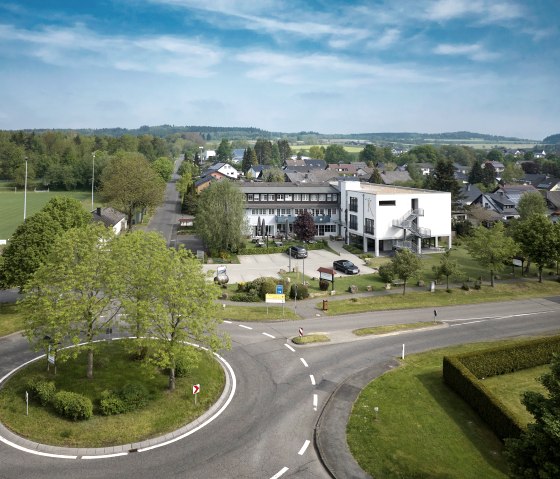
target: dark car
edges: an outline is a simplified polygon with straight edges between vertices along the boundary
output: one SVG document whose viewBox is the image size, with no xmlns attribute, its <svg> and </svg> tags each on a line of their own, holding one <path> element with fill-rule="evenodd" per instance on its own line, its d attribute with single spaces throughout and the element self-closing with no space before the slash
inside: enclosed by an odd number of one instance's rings
<svg viewBox="0 0 560 479">
<path fill-rule="evenodd" d="M 304 247 L 298 246 L 290 246 L 286 251 L 287 254 L 292 257 L 297 258 L 307 258 L 308 254 L 306 249 Z"/>
<path fill-rule="evenodd" d="M 333 262 L 333 268 L 347 274 L 358 274 L 359 272 L 359 268 L 350 261 L 346 260 L 337 260 Z"/>
</svg>

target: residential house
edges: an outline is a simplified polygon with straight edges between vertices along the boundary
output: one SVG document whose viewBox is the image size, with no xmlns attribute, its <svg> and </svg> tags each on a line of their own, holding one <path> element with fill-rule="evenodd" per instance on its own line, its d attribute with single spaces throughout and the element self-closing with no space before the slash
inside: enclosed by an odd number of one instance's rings
<svg viewBox="0 0 560 479">
<path fill-rule="evenodd" d="M 216 158 L 216 151 L 214 150 L 205 150 L 203 154 L 203 160 L 206 161 L 211 161 Z"/>
<path fill-rule="evenodd" d="M 285 176 L 287 182 L 296 183 L 321 183 L 325 182 L 334 181 L 340 176 L 338 172 L 325 169 L 324 170 L 318 169 L 314 169 L 303 172 L 284 170 Z"/>
<path fill-rule="evenodd" d="M 270 165 L 252 165 L 246 173 L 246 176 L 255 179 L 260 179 L 262 176 L 264 171 L 273 167 Z"/>
<path fill-rule="evenodd" d="M 407 171 L 393 170 L 395 171 L 380 171 L 380 175 L 382 179 L 384 184 L 388 185 L 392 185 L 396 183 L 405 183 L 412 180 L 412 179 Z"/>
<path fill-rule="evenodd" d="M 482 164 L 482 168 L 485 168 L 489 163 L 494 169 L 497 177 L 500 177 L 503 172 L 504 172 L 505 168 L 504 164 L 500 162 L 496 161 L 487 161 Z"/>
<path fill-rule="evenodd" d="M 232 156 L 232 163 L 237 164 L 238 164 L 242 163 L 244 154 L 245 153 L 245 149 L 233 149 Z"/>
<path fill-rule="evenodd" d="M 423 176 L 427 176 L 431 174 L 432 173 L 434 169 L 434 165 L 431 163 L 421 162 L 423 163 L 417 163 L 417 165 L 419 169 Z"/>
<path fill-rule="evenodd" d="M 546 154 L 545 150 L 541 150 L 543 151 L 535 151 L 533 157 L 536 159 L 541 159 L 546 158 Z"/>
<path fill-rule="evenodd" d="M 515 206 L 517 206 L 522 195 L 528 192 L 534 192 L 538 191 L 534 186 L 530 185 L 508 184 L 500 186 L 495 190 L 494 194 L 502 195 L 506 197 L 513 202 Z"/>
<path fill-rule="evenodd" d="M 507 220 L 520 217 L 516 207 L 516 203 L 503 194 L 499 193 L 483 193 L 471 204 L 481 206 L 483 209 L 492 211 L 498 215 L 501 220 L 507 221 Z"/>
<path fill-rule="evenodd" d="M 304 157 L 298 160 L 296 156 L 291 159 L 284 161 L 283 168 L 288 171 L 300 171 L 323 170 L 327 167 L 327 163 L 323 160 Z"/>
<path fill-rule="evenodd" d="M 521 181 L 525 184 L 529 184 L 536 188 L 536 189 L 550 191 L 560 191 L 560 179 L 544 174 L 525 174 Z"/>
<path fill-rule="evenodd" d="M 97 222 L 101 222 L 107 227 L 112 228 L 115 234 L 118 235 L 127 229 L 127 216 L 123 213 L 111 207 L 99 207 L 91 212 L 92 216 L 92 221 Z"/>
<path fill-rule="evenodd" d="M 214 164 L 201 174 L 201 178 L 202 177 L 212 174 L 214 172 L 218 172 L 232 179 L 238 179 L 240 173 L 232 165 L 223 162 L 219 162 Z"/>
<path fill-rule="evenodd" d="M 396 248 L 408 248 L 415 252 L 419 253 L 431 245 L 437 248 L 441 238 L 447 239 L 447 247 L 451 247 L 451 193 L 352 181 L 344 181 L 340 178 L 338 185 L 340 192 L 340 224 L 341 234 L 347 243 L 351 242 L 360 245 L 364 252 L 373 251 L 376 257 L 383 252 L 388 252 Z"/>
</svg>

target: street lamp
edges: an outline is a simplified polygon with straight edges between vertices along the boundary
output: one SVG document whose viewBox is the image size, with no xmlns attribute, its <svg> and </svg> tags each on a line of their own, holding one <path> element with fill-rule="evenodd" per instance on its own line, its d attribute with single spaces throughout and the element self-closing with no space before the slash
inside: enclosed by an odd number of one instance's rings
<svg viewBox="0 0 560 479">
<path fill-rule="evenodd" d="M 24 191 L 24 208 L 23 219 L 25 222 L 26 218 L 27 200 L 27 186 L 28 166 L 28 158 L 26 155 L 25 160 L 25 170 Z"/>
<path fill-rule="evenodd" d="M 93 213 L 94 209 L 94 182 L 95 162 L 95 152 L 93 152 L 92 155 L 92 178 L 91 197 L 91 210 Z"/>
</svg>

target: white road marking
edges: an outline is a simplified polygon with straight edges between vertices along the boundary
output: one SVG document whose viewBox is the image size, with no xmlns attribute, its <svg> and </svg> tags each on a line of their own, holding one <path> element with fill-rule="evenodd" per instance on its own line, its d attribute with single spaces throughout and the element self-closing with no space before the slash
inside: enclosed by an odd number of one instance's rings
<svg viewBox="0 0 560 479">
<path fill-rule="evenodd" d="M 295 349 L 290 346 L 290 345 L 286 343 L 284 344 L 290 351 L 295 352 Z"/>
<path fill-rule="evenodd" d="M 298 453 L 299 455 L 303 455 L 305 452 L 310 443 L 310 441 L 308 440 L 306 440 L 301 448 Z"/>
<path fill-rule="evenodd" d="M 232 324 L 232 321 L 227 320 L 223 320 L 224 323 L 228 324 Z"/>
<path fill-rule="evenodd" d="M 550 313 L 555 311 L 553 310 L 547 310 L 543 311 L 533 312 L 506 315 L 502 315 L 482 317 L 463 318 L 453 319 L 446 319 L 441 321 L 448 323 L 451 322 L 460 322 L 478 320 L 485 320 L 502 319 L 516 317 L 521 317 L 541 314 L 545 314 Z"/>
<path fill-rule="evenodd" d="M 314 411 L 317 411 L 318 401 L 318 396 L 319 395 L 315 394 L 313 396 L 313 403 Z"/>
<path fill-rule="evenodd" d="M 275 339 L 275 336 L 272 335 L 268 333 L 264 332 L 262 332 L 262 334 L 270 338 Z"/>
<path fill-rule="evenodd" d="M 21 446 L 12 442 L 1 436 L 0 437 L 0 441 L 14 448 L 24 452 L 47 457 L 65 459 L 77 459 L 79 456 L 62 455 L 47 453 L 29 449 Z"/>
<path fill-rule="evenodd" d="M 279 472 L 270 478 L 271 479 L 277 479 L 281 477 L 284 473 L 288 471 L 289 468 L 287 467 L 283 467 Z"/>
<path fill-rule="evenodd" d="M 304 366 L 305 367 L 306 367 L 307 369 L 308 365 L 304 358 L 300 358 L 300 360 Z"/>
<path fill-rule="evenodd" d="M 238 326 L 245 329 L 251 330 L 254 328 L 245 325 L 239 324 Z"/>
<path fill-rule="evenodd" d="M 487 320 L 476 320 L 478 321 L 473 321 L 465 322 L 458 324 L 453 324 L 449 325 L 449 327 L 453 327 L 466 325 L 471 324 L 479 323 L 489 321 Z"/>
<path fill-rule="evenodd" d="M 130 454 L 127 452 L 123 452 L 121 453 L 109 454 L 105 455 L 91 456 L 81 456 L 81 458 L 86 460 L 91 459 L 98 459 L 111 458 L 120 456 L 124 456 Z"/>
<path fill-rule="evenodd" d="M 310 375 L 311 384 L 314 385 L 316 384 L 315 379 L 313 374 Z"/>
</svg>

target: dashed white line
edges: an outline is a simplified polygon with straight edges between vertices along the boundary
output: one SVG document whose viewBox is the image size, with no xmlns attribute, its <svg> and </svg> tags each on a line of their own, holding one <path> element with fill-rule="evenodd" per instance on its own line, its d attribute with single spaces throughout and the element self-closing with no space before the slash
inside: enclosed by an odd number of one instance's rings
<svg viewBox="0 0 560 479">
<path fill-rule="evenodd" d="M 314 385 L 316 384 L 315 379 L 313 374 L 310 375 L 311 384 Z"/>
<path fill-rule="evenodd" d="M 130 454 L 127 452 L 123 452 L 121 453 L 117 453 L 104 455 L 90 456 L 81 456 L 81 458 L 85 460 L 92 459 L 101 459 L 112 458 L 120 456 L 124 456 Z"/>
<path fill-rule="evenodd" d="M 295 352 L 295 349 L 290 346 L 290 345 L 286 343 L 284 344 L 290 351 Z"/>
<path fill-rule="evenodd" d="M 227 320 L 223 320 L 223 323 L 230 324 L 232 324 L 232 321 Z"/>
<path fill-rule="evenodd" d="M 271 479 L 277 479 L 281 477 L 284 473 L 288 471 L 289 468 L 287 467 L 283 467 L 279 472 L 270 478 Z"/>
<path fill-rule="evenodd" d="M 238 326 L 245 329 L 251 330 L 253 329 L 252 327 L 241 324 L 238 325 Z"/>
<path fill-rule="evenodd" d="M 317 394 L 313 394 L 313 403 L 314 411 L 317 411 L 318 401 L 318 396 Z"/>
<path fill-rule="evenodd" d="M 303 455 L 305 452 L 310 443 L 310 441 L 308 440 L 306 440 L 301 448 L 298 453 L 299 455 Z"/>
<path fill-rule="evenodd" d="M 262 334 L 270 338 L 275 339 L 275 336 L 272 335 L 268 333 L 264 332 L 262 332 Z"/>
<path fill-rule="evenodd" d="M 487 320 L 480 320 L 476 321 L 473 321 L 465 322 L 457 324 L 450 324 L 449 327 L 454 327 L 466 325 L 471 324 L 479 323 L 489 321 Z"/>
<path fill-rule="evenodd" d="M 304 358 L 300 358 L 300 360 L 304 366 L 305 367 L 306 367 L 307 369 L 308 365 Z"/>
</svg>

